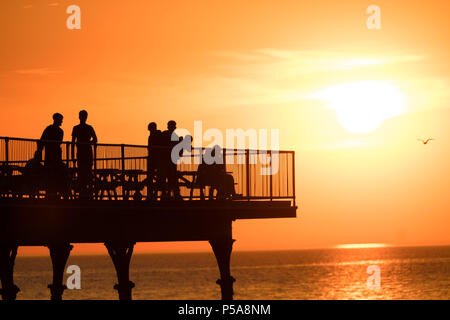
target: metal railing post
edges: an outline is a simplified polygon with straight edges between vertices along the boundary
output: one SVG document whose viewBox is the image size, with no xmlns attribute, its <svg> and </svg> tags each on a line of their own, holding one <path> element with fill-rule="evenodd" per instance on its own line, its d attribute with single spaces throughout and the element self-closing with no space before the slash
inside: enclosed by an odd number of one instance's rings
<svg viewBox="0 0 450 320">
<path fill-rule="evenodd" d="M 226 172 L 226 166 L 227 160 L 226 162 L 227 153 L 228 153 L 226 148 L 224 148 L 222 152 L 222 154 L 223 161 L 224 167 Z"/>
<path fill-rule="evenodd" d="M 286 192 L 286 196 L 289 197 L 289 157 L 286 157 L 286 185 L 287 189 Z"/>
<path fill-rule="evenodd" d="M 93 161 L 94 173 L 94 177 L 96 176 L 97 164 L 97 146 L 95 143 L 93 146 Z"/>
<path fill-rule="evenodd" d="M 65 143 L 66 147 L 66 160 L 67 166 L 69 169 L 70 165 L 70 159 L 69 148 L 71 147 L 71 143 L 69 142 L 67 142 Z"/>
<path fill-rule="evenodd" d="M 125 171 L 125 146 L 123 143 L 121 146 L 121 161 L 122 171 L 122 175 L 124 175 Z"/>
<path fill-rule="evenodd" d="M 295 151 L 292 151 L 292 174 L 293 192 L 293 202 L 294 208 L 296 204 L 295 200 L 296 198 L 295 191 Z"/>
<path fill-rule="evenodd" d="M 248 149 L 244 152 L 246 152 L 246 193 L 247 197 L 250 197 L 250 162 L 249 149 Z"/>
<path fill-rule="evenodd" d="M 5 138 L 5 160 L 7 167 L 9 164 L 9 138 Z"/>
<path fill-rule="evenodd" d="M 122 186 L 121 190 L 122 196 L 122 200 L 125 200 L 125 192 L 124 188 L 125 182 L 125 145 L 123 144 L 121 144 L 121 169 L 122 173 L 121 176 Z"/>
<path fill-rule="evenodd" d="M 273 199 L 273 169 L 272 154 L 272 150 L 271 150 L 267 152 L 269 152 L 270 166 L 270 179 L 269 177 L 270 183 L 270 201 L 274 200 Z"/>
</svg>

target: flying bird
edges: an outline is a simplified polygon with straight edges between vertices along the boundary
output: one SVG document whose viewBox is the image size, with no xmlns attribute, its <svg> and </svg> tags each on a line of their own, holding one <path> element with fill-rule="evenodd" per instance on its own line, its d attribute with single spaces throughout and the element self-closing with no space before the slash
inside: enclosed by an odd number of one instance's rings
<svg viewBox="0 0 450 320">
<path fill-rule="evenodd" d="M 430 141 L 435 139 L 432 138 L 430 138 L 425 140 L 419 139 L 416 140 L 420 141 L 425 145 Z"/>
</svg>

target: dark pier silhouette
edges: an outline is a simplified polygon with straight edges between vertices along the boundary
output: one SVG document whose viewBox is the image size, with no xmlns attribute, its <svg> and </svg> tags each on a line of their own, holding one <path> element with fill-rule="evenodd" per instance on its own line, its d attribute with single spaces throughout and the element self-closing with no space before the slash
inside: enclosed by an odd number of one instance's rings
<svg viewBox="0 0 450 320">
<path fill-rule="evenodd" d="M 61 147 L 65 179 L 55 194 L 50 194 L 49 183 L 40 173 L 30 173 L 28 166 L 36 151 L 37 140 L 14 138 L 0 138 L 0 262 L 1 294 L 4 300 L 15 300 L 20 289 L 15 285 L 13 275 L 15 258 L 19 246 L 48 246 L 53 267 L 53 282 L 48 286 L 52 300 L 61 300 L 65 289 L 63 277 L 67 261 L 74 243 L 103 243 L 112 259 L 117 275 L 118 282 L 114 287 L 118 292 L 119 300 L 131 300 L 134 284 L 129 277 L 130 262 L 136 242 L 186 241 L 208 241 L 217 260 L 220 277 L 216 284 L 220 285 L 222 300 L 233 300 L 233 284 L 235 280 L 231 275 L 230 260 L 233 245 L 232 222 L 239 219 L 296 218 L 294 151 L 224 150 L 223 162 L 225 170 L 234 180 L 236 197 L 222 198 L 211 193 L 206 198 L 203 192 L 212 187 L 198 182 L 198 163 L 195 159 L 203 156 L 205 149 L 194 150 L 188 155 L 184 155 L 177 165 L 177 176 L 181 199 L 164 199 L 153 192 L 147 192 L 155 182 L 147 169 L 148 157 L 147 146 L 116 144 L 96 144 L 94 151 L 92 186 L 89 197 L 84 196 L 78 184 L 76 167 L 70 155 L 71 142 L 62 142 Z M 264 163 L 258 160 L 262 157 L 269 159 Z"/>
</svg>

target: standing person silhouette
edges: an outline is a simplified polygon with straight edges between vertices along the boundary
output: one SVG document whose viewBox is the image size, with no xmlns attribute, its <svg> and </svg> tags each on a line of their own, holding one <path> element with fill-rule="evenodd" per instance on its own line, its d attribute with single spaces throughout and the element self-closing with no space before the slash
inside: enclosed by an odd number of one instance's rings
<svg viewBox="0 0 450 320">
<path fill-rule="evenodd" d="M 62 124 L 63 120 L 63 116 L 59 113 L 55 113 L 53 116 L 53 124 L 47 126 L 42 135 L 38 144 L 38 148 L 37 153 L 40 158 L 42 158 L 42 152 L 45 148 L 45 158 L 44 163 L 45 167 L 50 168 L 54 168 L 60 165 L 62 158 L 61 142 L 62 142 L 64 134 L 63 130 L 60 128 Z"/>
<path fill-rule="evenodd" d="M 88 115 L 87 111 L 83 110 L 79 112 L 80 125 L 74 126 L 72 133 L 72 142 L 71 147 L 72 159 L 74 159 L 75 151 L 75 144 L 77 148 L 77 157 L 78 177 L 80 196 L 85 197 L 89 195 L 92 182 L 92 177 L 93 155 L 92 144 L 97 144 L 97 137 L 95 131 L 92 126 L 91 126 L 86 123 Z"/>
<path fill-rule="evenodd" d="M 38 147 L 35 156 L 36 159 L 41 160 L 43 150 L 45 150 L 44 168 L 48 181 L 46 181 L 47 196 L 52 197 L 56 197 L 56 193 L 61 184 L 64 180 L 64 166 L 62 162 L 62 156 L 61 143 L 63 139 L 64 133 L 61 127 L 63 120 L 63 116 L 59 113 L 55 113 L 53 116 L 53 124 L 47 126 L 43 132 L 39 142 L 37 143 Z"/>
<path fill-rule="evenodd" d="M 163 182 L 167 181 L 167 192 L 166 196 L 169 197 L 171 193 L 173 193 L 173 197 L 178 200 L 182 200 L 179 189 L 178 182 L 177 161 L 179 157 L 175 157 L 175 159 L 172 159 L 172 148 L 179 143 L 180 139 L 175 132 L 176 128 L 176 122 L 172 120 L 168 122 L 167 127 L 168 129 L 162 133 L 162 143 L 165 147 L 164 152 L 164 158 L 162 166 L 163 174 Z"/>
<path fill-rule="evenodd" d="M 157 129 L 157 124 L 154 122 L 150 122 L 148 126 L 149 133 L 148 142 L 148 155 L 147 168 L 148 172 L 147 179 L 148 200 L 156 200 L 158 195 L 158 189 L 161 189 L 164 194 L 165 191 L 164 184 L 162 183 L 161 168 L 161 155 L 163 151 L 161 148 L 162 144 L 161 139 L 161 131 Z"/>
</svg>

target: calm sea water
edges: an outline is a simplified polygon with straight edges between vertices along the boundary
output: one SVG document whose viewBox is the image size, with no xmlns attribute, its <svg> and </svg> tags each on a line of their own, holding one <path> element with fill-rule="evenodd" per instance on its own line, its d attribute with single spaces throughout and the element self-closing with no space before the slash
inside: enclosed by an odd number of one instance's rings
<svg viewBox="0 0 450 320">
<path fill-rule="evenodd" d="M 439 247 L 344 249 L 256 252 L 233 252 L 232 257 L 232 274 L 237 280 L 235 284 L 235 299 L 450 299 L 450 246 Z M 133 299 L 220 299 L 219 288 L 215 283 L 218 277 L 218 270 L 213 253 L 134 254 L 131 264 L 131 279 L 136 285 L 133 294 Z M 64 299 L 117 299 L 117 294 L 113 287 L 116 282 L 115 271 L 109 256 L 71 256 L 67 265 L 78 265 L 81 269 L 81 290 L 65 290 Z M 49 299 L 49 293 L 47 287 L 52 277 L 50 257 L 18 257 L 16 261 L 15 274 L 16 282 L 21 289 L 18 299 Z M 381 286 L 379 290 L 367 288 L 368 265 L 378 265 L 381 272 Z"/>
</svg>

